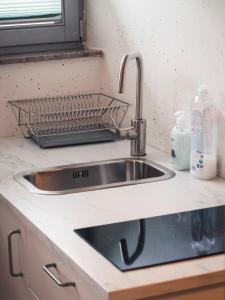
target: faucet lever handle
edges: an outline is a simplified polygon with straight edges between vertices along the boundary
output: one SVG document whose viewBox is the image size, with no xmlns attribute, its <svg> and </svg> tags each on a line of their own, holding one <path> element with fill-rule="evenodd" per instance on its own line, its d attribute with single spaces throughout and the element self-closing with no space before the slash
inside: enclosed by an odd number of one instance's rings
<svg viewBox="0 0 225 300">
<path fill-rule="evenodd" d="M 137 133 L 134 127 L 131 127 L 127 128 L 117 128 L 117 130 L 116 134 L 118 138 L 118 139 L 125 140 L 123 139 L 135 140 L 137 137 Z"/>
</svg>

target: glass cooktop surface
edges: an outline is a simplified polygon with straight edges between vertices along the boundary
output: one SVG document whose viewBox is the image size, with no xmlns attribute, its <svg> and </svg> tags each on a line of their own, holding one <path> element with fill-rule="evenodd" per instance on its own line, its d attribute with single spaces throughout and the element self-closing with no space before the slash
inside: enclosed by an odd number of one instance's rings
<svg viewBox="0 0 225 300">
<path fill-rule="evenodd" d="M 74 232 L 82 238 L 120 270 L 125 271 L 168 263 L 207 256 L 217 254 L 225 253 L 225 206 L 218 206 L 204 209 L 178 213 L 142 219 L 91 227 L 74 230 Z"/>
</svg>

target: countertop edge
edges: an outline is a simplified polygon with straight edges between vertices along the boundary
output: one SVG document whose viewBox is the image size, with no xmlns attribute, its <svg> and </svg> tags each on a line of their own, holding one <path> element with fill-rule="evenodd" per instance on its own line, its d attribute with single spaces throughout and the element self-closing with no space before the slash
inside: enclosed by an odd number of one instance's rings
<svg viewBox="0 0 225 300">
<path fill-rule="evenodd" d="M 147 285 L 136 287 L 129 289 L 120 290 L 113 292 L 109 292 L 109 300 L 119 300 L 144 299 L 150 297 L 155 297 L 172 294 L 179 293 L 202 288 L 209 288 L 219 284 L 225 284 L 225 270 L 221 270 L 223 271 L 219 271 L 206 274 L 192 276 L 190 277 L 179 279 L 163 282 L 163 289 L 162 286 L 162 282 L 155 284 Z M 225 255 L 224 256 L 225 259 Z"/>
</svg>

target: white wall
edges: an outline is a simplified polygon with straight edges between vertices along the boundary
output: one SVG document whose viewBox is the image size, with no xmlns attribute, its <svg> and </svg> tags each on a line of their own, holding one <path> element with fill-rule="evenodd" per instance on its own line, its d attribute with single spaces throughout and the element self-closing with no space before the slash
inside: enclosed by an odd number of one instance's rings
<svg viewBox="0 0 225 300">
<path fill-rule="evenodd" d="M 90 58 L 0 66 L 0 107 L 1 111 L 0 126 L 0 136 L 9 136 L 17 133 L 17 126 L 11 112 L 6 106 L 7 101 L 12 99 L 61 94 L 65 95 L 83 91 L 87 92 L 103 90 L 116 96 L 118 73 L 121 58 L 126 52 L 139 51 L 143 54 L 145 68 L 144 87 L 144 114 L 148 121 L 148 143 L 165 151 L 169 151 L 169 139 L 170 131 L 174 123 L 173 112 L 179 109 L 189 110 L 191 98 L 195 93 L 198 85 L 202 82 L 208 84 L 212 93 L 220 107 L 220 161 L 222 161 L 222 172 L 225 177 L 225 87 L 224 83 L 225 75 L 225 0 L 220 0 L 87 0 L 88 18 L 88 45 L 97 48 L 103 49 L 105 53 L 105 58 Z M 126 94 L 121 97 L 134 104 L 135 92 L 134 63 L 128 72 L 126 88 Z"/>
<path fill-rule="evenodd" d="M 4 65 L 0 66 L 0 108 L 1 112 L 0 117 L 0 137 L 11 136 L 17 134 L 21 134 L 11 110 L 7 105 L 7 101 L 32 97 L 43 97 L 51 95 L 71 95 L 84 92 L 86 93 L 99 91 L 102 79 L 102 58 L 93 58 L 83 58 L 68 60 L 60 60 L 34 63 L 16 64 Z"/>
<path fill-rule="evenodd" d="M 206 83 L 220 107 L 220 130 L 221 134 L 220 151 L 221 160 L 225 160 L 225 146 L 223 142 L 225 135 L 225 42 L 225 0 L 219 0 L 131 0 L 88 0 L 88 40 L 90 46 L 102 48 L 105 52 L 105 81 L 103 85 L 106 90 L 116 91 L 117 75 L 121 58 L 124 54 L 134 51 L 139 51 L 143 54 L 145 68 L 144 89 L 144 114 L 148 121 L 148 143 L 153 145 L 165 151 L 169 151 L 169 136 L 175 120 L 173 114 L 177 110 L 183 109 L 190 110 L 191 99 L 200 83 Z M 132 65 L 127 80 L 125 100 L 134 102 L 135 93 L 134 70 Z M 222 166 L 225 170 L 225 161 Z"/>
</svg>

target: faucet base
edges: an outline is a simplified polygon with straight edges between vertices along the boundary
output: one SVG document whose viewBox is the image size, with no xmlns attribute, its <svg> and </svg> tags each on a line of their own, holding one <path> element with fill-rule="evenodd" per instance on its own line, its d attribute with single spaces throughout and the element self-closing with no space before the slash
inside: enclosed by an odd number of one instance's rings
<svg viewBox="0 0 225 300">
<path fill-rule="evenodd" d="M 136 139 L 132 140 L 131 141 L 131 156 L 142 156 L 146 155 L 146 121 L 145 119 L 141 119 L 139 120 L 132 120 L 131 123 L 131 128 L 132 126 L 137 134 L 137 135 Z"/>
</svg>

